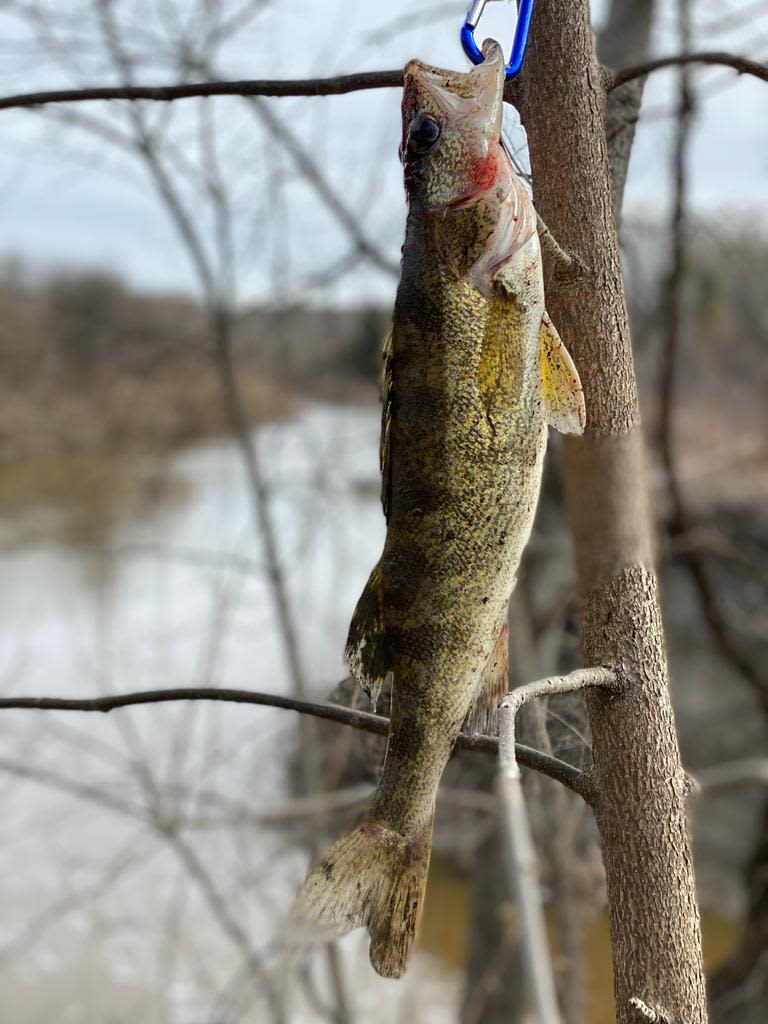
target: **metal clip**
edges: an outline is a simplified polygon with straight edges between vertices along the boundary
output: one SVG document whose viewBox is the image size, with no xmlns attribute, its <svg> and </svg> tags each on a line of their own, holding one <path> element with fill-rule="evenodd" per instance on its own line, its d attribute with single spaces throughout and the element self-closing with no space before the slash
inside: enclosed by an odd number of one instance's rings
<svg viewBox="0 0 768 1024">
<path fill-rule="evenodd" d="M 508 82 L 520 72 L 524 58 L 531 22 L 534 0 L 520 0 L 514 38 L 509 62 L 505 70 L 505 78 Z M 468 12 L 460 33 L 463 49 L 470 60 L 475 64 L 481 64 L 484 59 L 482 52 L 478 47 L 474 37 L 474 33 L 489 0 L 475 0 Z"/>
</svg>

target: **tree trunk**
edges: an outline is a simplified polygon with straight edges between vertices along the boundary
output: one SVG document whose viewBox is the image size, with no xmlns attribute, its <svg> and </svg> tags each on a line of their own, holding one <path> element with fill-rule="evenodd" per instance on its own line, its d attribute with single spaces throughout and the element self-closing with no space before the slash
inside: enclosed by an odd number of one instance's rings
<svg viewBox="0 0 768 1024">
<path fill-rule="evenodd" d="M 618 1024 L 657 1019 L 676 1024 L 705 1024 L 706 1014 L 699 921 L 685 811 L 686 788 L 667 688 L 667 672 L 652 549 L 652 524 L 644 480 L 643 449 L 629 331 L 611 197 L 611 178 L 604 127 L 606 85 L 594 52 L 587 0 L 575 0 L 566 6 L 556 0 L 539 0 L 524 75 L 515 93 L 529 137 L 537 208 L 561 245 L 589 270 L 568 282 L 547 266 L 548 308 L 581 373 L 587 405 L 587 433 L 566 443 L 566 484 L 583 609 L 582 640 L 585 664 L 612 666 L 628 684 L 625 697 L 590 694 L 588 705 L 593 736 L 594 777 L 599 793 L 595 808 L 607 878 Z M 655 1018 L 637 1008 L 637 1000 L 656 1014 Z"/>
</svg>

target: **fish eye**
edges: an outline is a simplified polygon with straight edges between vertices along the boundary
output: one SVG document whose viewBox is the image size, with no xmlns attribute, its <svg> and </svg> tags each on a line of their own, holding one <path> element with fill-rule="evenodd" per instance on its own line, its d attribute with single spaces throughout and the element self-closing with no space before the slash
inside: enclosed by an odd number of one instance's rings
<svg viewBox="0 0 768 1024">
<path fill-rule="evenodd" d="M 408 144 L 410 151 L 417 155 L 424 155 L 434 146 L 441 134 L 441 126 L 434 118 L 427 114 L 419 114 L 414 118 L 409 127 L 408 136 Z"/>
</svg>

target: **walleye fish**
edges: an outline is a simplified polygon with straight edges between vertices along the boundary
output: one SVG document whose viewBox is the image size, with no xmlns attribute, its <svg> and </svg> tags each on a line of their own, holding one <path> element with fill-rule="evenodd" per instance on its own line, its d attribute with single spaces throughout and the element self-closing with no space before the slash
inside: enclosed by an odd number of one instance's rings
<svg viewBox="0 0 768 1024">
<path fill-rule="evenodd" d="M 359 826 L 336 842 L 307 878 L 294 910 L 299 919 L 319 921 L 333 935 L 367 925 L 372 966 L 384 977 L 398 977 L 404 972 L 421 912 L 429 860 L 437 786 L 460 730 L 474 719 L 488 722 L 507 686 L 506 610 L 537 503 L 549 424 L 566 433 L 581 433 L 586 419 L 578 374 L 545 310 L 541 258 L 534 208 L 500 141 L 504 66 L 500 47 L 491 44 L 485 62 L 468 74 L 442 70 L 412 60 L 405 69 L 402 156 L 409 209 L 393 329 L 385 348 L 384 408 L 381 442 L 382 496 L 387 525 L 385 547 L 360 599 L 350 627 L 346 656 L 350 670 L 375 700 L 385 682 L 392 681 L 391 718 L 386 759 L 377 789 Z"/>
</svg>

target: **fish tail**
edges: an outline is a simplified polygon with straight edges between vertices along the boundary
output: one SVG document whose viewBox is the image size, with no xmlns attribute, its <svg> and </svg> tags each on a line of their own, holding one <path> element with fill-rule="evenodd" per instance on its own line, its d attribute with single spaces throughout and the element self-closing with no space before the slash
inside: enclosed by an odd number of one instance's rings
<svg viewBox="0 0 768 1024">
<path fill-rule="evenodd" d="M 431 849 L 432 820 L 414 836 L 406 837 L 372 820 L 366 820 L 358 827 L 338 840 L 330 849 L 321 862 L 310 871 L 294 907 L 294 919 L 303 922 L 315 922 L 326 937 L 337 936 L 358 927 L 367 927 L 370 935 L 370 961 L 375 970 L 385 978 L 398 978 L 404 973 L 414 941 L 421 914 Z"/>
</svg>

